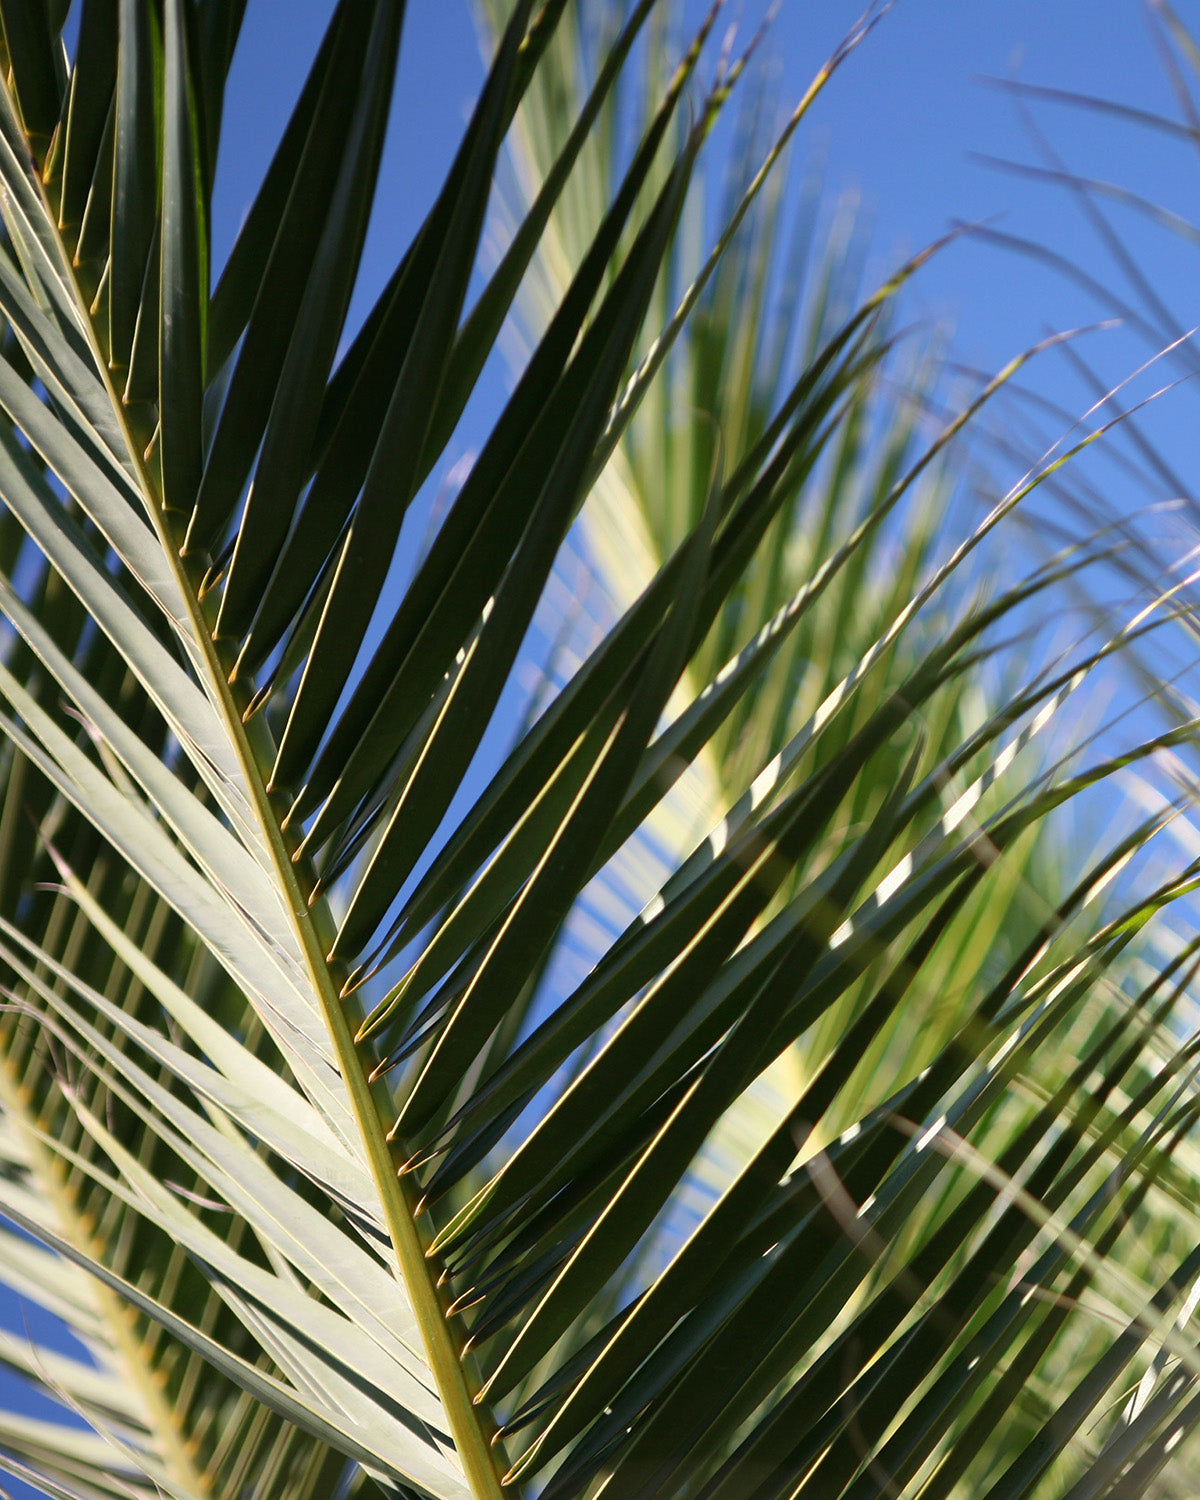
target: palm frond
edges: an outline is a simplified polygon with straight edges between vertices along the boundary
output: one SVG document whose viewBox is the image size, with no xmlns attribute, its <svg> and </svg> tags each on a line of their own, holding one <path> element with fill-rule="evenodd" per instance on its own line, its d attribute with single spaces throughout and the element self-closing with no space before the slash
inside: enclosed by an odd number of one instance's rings
<svg viewBox="0 0 1200 1500">
<path fill-rule="evenodd" d="M 67 10 L 3 2 L 0 496 L 4 815 L 0 821 L 1 1179 L 14 1285 L 41 1285 L 97 1362 L 7 1355 L 91 1422 L 104 1445 L 12 1418 L 0 1430 L 10 1466 L 54 1493 L 288 1494 L 721 1496 L 1029 1493 L 1046 1478 L 1091 1494 L 1174 1464 L 1200 1370 L 1187 1334 L 1196 1264 L 1191 943 L 1148 940 L 1200 878 L 1165 842 L 1187 791 L 1110 836 L 1061 890 L 1045 848 L 1061 809 L 1190 744 L 1193 720 L 1149 736 L 1072 744 L 1062 728 L 1094 672 L 1177 618 L 1171 586 L 1126 622 L 1027 650 L 1027 626 L 1113 551 L 1101 534 L 991 588 L 971 564 L 1067 453 L 1052 453 L 945 551 L 938 536 L 951 442 L 1023 356 L 929 435 L 911 402 L 879 394 L 891 358 L 885 312 L 916 264 L 865 297 L 827 261 L 800 337 L 761 345 L 749 319 L 771 303 L 771 164 L 880 11 L 847 38 L 724 209 L 711 258 L 686 231 L 695 166 L 746 60 L 710 56 L 707 23 L 677 48 L 618 172 L 605 154 L 619 79 L 670 34 L 649 2 L 617 23 L 586 91 L 558 114 L 575 16 L 563 0 L 513 6 L 445 186 L 360 329 L 347 327 L 391 100 L 403 5 L 342 0 L 227 264 L 209 273 L 210 197 L 239 0 L 84 0 L 68 58 Z M 601 634 L 501 753 L 512 674 L 542 627 L 560 558 L 624 530 L 639 495 L 643 569 L 620 578 Z M 654 821 L 697 757 L 709 803 L 642 910 L 626 914 L 576 983 L 555 985 L 570 925 Z M 441 460 L 510 309 L 561 249 L 565 268 L 517 381 L 422 553 L 413 551 Z M 467 306 L 501 154 L 518 118 L 541 123 L 540 186 L 476 302 Z M 697 1168 L 769 1068 L 780 1092 L 752 1150 L 697 1195 Z M 674 428 L 663 416 L 681 388 L 706 417 Z M 984 687 L 1003 668 L 1009 694 L 989 704 Z M 1049 888 L 1020 904 L 1035 866 Z"/>
</svg>

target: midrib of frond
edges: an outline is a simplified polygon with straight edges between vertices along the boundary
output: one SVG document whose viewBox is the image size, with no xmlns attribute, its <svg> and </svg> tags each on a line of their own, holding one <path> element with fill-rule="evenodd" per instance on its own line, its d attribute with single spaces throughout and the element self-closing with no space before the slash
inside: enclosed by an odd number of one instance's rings
<svg viewBox="0 0 1200 1500">
<path fill-rule="evenodd" d="M 623 443 L 617 444 L 595 481 L 578 516 L 589 558 L 617 616 L 631 606 L 660 571 L 665 559 L 647 519 L 647 509 Z M 646 829 L 668 849 L 687 851 L 730 806 L 732 799 L 711 745 L 704 745 L 646 819 Z M 539 274 L 528 278 L 521 290 L 522 305 L 536 333 L 549 323 L 566 295 L 578 260 L 567 244 L 556 215 L 552 215 L 544 229 L 534 262 Z M 520 192 L 532 203 L 540 187 L 539 160 L 523 111 L 518 111 L 511 128 L 516 144 L 512 157 Z M 706 685 L 689 662 L 667 705 L 672 717 L 688 705 Z M 510 330 L 516 365 L 529 355 L 514 331 Z M 485 35 L 489 24 L 495 29 L 496 12 L 492 9 L 490 23 L 482 18 Z"/>
<path fill-rule="evenodd" d="M 635 602 L 666 562 L 648 519 L 648 507 L 623 443 L 616 446 L 596 481 L 580 515 L 589 558 L 618 615 Z M 728 812 L 740 793 L 711 743 L 703 745 L 680 776 L 647 817 L 645 830 L 680 863 Z M 811 1081 L 798 1049 L 790 1047 L 771 1063 L 740 1102 L 728 1111 L 709 1146 L 718 1158 L 746 1160 Z M 537 259 L 550 296 L 539 300 L 535 283 L 530 289 L 529 302 L 536 316 L 549 316 L 569 286 L 572 260 L 553 219 L 547 227 Z M 707 685 L 689 662 L 667 705 L 670 717 L 681 713 Z M 526 137 L 525 159 L 532 164 L 537 155 Z M 519 136 L 524 133 L 520 114 L 514 125 Z"/>
<path fill-rule="evenodd" d="M 664 560 L 655 546 L 645 512 L 645 504 L 623 449 L 619 445 L 604 469 L 582 513 L 585 535 L 599 575 L 620 612 L 632 604 L 653 578 Z M 711 744 L 705 744 L 647 820 L 648 829 L 680 863 L 733 805 L 740 793 Z M 802 1092 L 809 1081 L 797 1048 L 789 1048 L 770 1064 L 740 1104 L 727 1113 L 711 1145 L 719 1153 L 725 1150 L 733 1161 L 747 1158 Z M 669 702 L 668 713 L 679 714 L 697 697 L 704 686 L 689 663 Z"/>
<path fill-rule="evenodd" d="M 151 1348 L 152 1335 L 136 1311 L 100 1281 L 88 1277 L 89 1294 L 100 1326 L 104 1329 L 115 1365 L 141 1403 L 144 1424 L 168 1478 L 176 1488 L 200 1500 L 221 1500 L 213 1473 L 195 1464 L 195 1446 L 172 1402 L 168 1400 Z M 46 1122 L 38 1119 L 29 1087 L 22 1082 L 9 1049 L 0 1054 L 0 1106 L 19 1132 L 39 1193 L 53 1208 L 63 1239 L 97 1263 L 107 1263 L 109 1247 L 97 1227 L 88 1225 L 68 1184 L 66 1167 L 43 1143 Z"/>
<path fill-rule="evenodd" d="M 401 1275 L 422 1333 L 426 1356 L 437 1386 L 464 1473 L 478 1500 L 504 1500 L 499 1477 L 508 1469 L 501 1446 L 490 1443 L 494 1432 L 488 1409 L 475 1405 L 473 1386 L 455 1343 L 438 1283 L 439 1265 L 426 1257 L 413 1192 L 401 1177 L 383 1126 L 383 1112 L 392 1107 L 384 1083 L 371 1084 L 354 1042 L 357 1004 L 340 999 L 340 984 L 325 957 L 333 942 L 334 924 L 324 896 L 309 906 L 308 893 L 313 884 L 306 861 L 293 864 L 293 847 L 281 829 L 260 767 L 272 764 L 275 750 L 261 715 L 243 724 L 243 704 L 227 679 L 232 662 L 224 662 L 212 637 L 213 627 L 180 555 L 182 536 L 162 508 L 144 450 L 134 436 L 95 331 L 87 300 L 77 281 L 39 175 L 31 174 L 46 207 L 46 224 L 55 226 L 57 252 L 116 418 L 145 507 L 176 582 L 204 670 L 206 693 L 220 713 L 244 779 L 243 788 L 269 853 L 287 914 L 325 1023 L 365 1150 Z"/>
<path fill-rule="evenodd" d="M 491 1445 L 485 1410 L 476 1406 L 466 1370 L 454 1341 L 438 1283 L 439 1265 L 428 1257 L 416 1220 L 416 1200 L 406 1180 L 401 1177 L 383 1126 L 383 1113 L 392 1106 L 384 1082 L 371 1084 L 353 1038 L 359 1019 L 357 1002 L 341 1000 L 339 982 L 325 956 L 334 939 L 334 923 L 324 896 L 309 906 L 307 891 L 313 884 L 304 861 L 294 865 L 292 844 L 280 829 L 260 767 L 272 763 L 275 754 L 260 716 L 243 725 L 241 705 L 227 681 L 227 670 L 211 637 L 211 625 L 179 559 L 177 539 L 170 536 L 161 513 L 153 504 L 155 523 L 177 577 L 209 674 L 208 688 L 219 704 L 245 780 L 245 788 L 270 854 L 291 923 L 326 1024 L 364 1146 L 398 1265 L 410 1298 L 465 1475 L 480 1500 L 501 1500 L 502 1452 Z"/>
<path fill-rule="evenodd" d="M 614 448 L 587 497 L 579 517 L 587 559 L 618 617 L 642 594 L 666 560 L 650 520 L 650 509 L 623 440 Z M 703 745 L 646 817 L 644 830 L 672 863 L 681 863 L 732 807 L 741 790 L 733 784 L 729 769 L 711 743 Z M 736 1163 L 748 1159 L 810 1081 L 798 1049 L 789 1048 L 773 1061 L 742 1098 L 723 1117 L 708 1147 L 713 1160 Z M 556 214 L 544 230 L 535 261 L 538 274 L 527 279 L 522 291 L 523 305 L 534 333 L 546 325 L 565 296 L 578 258 L 569 246 Z M 540 155 L 522 110 L 512 123 L 516 146 L 512 158 L 520 192 L 532 203 L 541 184 Z M 692 662 L 687 664 L 667 704 L 669 718 L 683 712 L 708 684 Z M 649 899 L 644 866 L 638 861 L 645 848 L 636 841 L 617 855 L 629 888 Z M 516 350 L 516 362 L 529 355 L 527 347 Z"/>
</svg>

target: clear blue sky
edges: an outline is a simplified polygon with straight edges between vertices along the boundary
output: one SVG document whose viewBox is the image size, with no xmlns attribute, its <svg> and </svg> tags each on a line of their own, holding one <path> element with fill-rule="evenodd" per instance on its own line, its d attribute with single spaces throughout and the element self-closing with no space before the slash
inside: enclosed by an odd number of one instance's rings
<svg viewBox="0 0 1200 1500">
<path fill-rule="evenodd" d="M 1108 284 L 1120 284 L 1120 272 L 1066 190 L 1003 172 L 980 159 L 987 156 L 1034 162 L 1039 158 L 1014 98 L 982 81 L 997 75 L 1112 98 L 1143 109 L 1176 114 L 1143 0 L 900 0 L 826 87 L 796 141 L 800 163 L 814 150 L 825 154 L 829 195 L 856 189 L 873 228 L 873 273 L 882 277 L 900 258 L 943 234 L 955 220 L 986 221 L 1007 234 L 1040 241 Z M 469 0 L 410 0 L 393 122 L 356 311 L 361 318 L 431 200 L 484 74 Z M 969 237 L 951 246 L 920 275 L 908 302 L 909 315 L 956 328 L 955 355 L 988 373 L 1049 332 L 1093 323 L 1105 314 L 1096 302 L 1042 265 Z M 231 243 L 325 24 L 332 0 L 251 0 L 231 84 L 225 147 L 217 184 L 214 264 Z M 1200 172 L 1195 147 L 1127 122 L 1035 101 L 1032 116 L 1074 172 L 1112 180 L 1184 215 Z M 800 95 L 814 72 L 861 13 L 863 0 L 782 0 L 767 46 L 781 109 Z M 1193 290 L 1200 251 L 1125 208 L 1109 206 L 1110 215 L 1185 329 L 1200 321 Z M 1197 389 L 1172 396 L 1140 420 L 1180 473 L 1188 466 Z M 1143 340 L 1113 331 L 1088 335 L 1076 347 L 1111 385 L 1124 377 L 1149 353 Z M 1052 354 L 1021 378 L 1075 418 L 1092 398 L 1062 354 Z M 1096 477 L 1122 511 L 1138 510 L 1175 489 L 1169 482 L 1150 490 L 1130 483 L 1106 458 L 1091 456 L 1077 474 Z M 760 19 L 766 0 L 727 0 L 727 14 L 747 37 Z M 478 442 L 468 414 L 438 473 Z M 475 412 L 502 398 L 504 374 L 493 362 Z M 1141 398 L 1181 371 L 1159 366 L 1129 389 Z M 1039 418 L 1038 432 L 1055 439 L 1065 425 L 1056 417 Z M 996 460 L 1002 483 L 1011 482 L 1023 466 Z M 1037 433 L 1020 431 L 1025 453 L 1041 451 Z M 697 19 L 708 0 L 683 0 L 686 15 Z M 709 172 L 721 172 L 720 138 L 709 153 Z M 997 415 L 1005 435 L 1018 429 Z"/>
<path fill-rule="evenodd" d="M 1158 112 L 1175 113 L 1142 0 L 900 0 L 822 93 L 798 142 L 800 156 L 819 146 L 827 155 L 829 192 L 857 189 L 874 224 L 877 269 L 941 235 L 955 219 L 987 220 L 1006 233 L 1040 240 L 1108 281 L 1116 271 L 1063 189 L 1005 174 L 977 159 L 982 155 L 1038 160 L 1012 98 L 981 82 L 987 74 L 1086 92 Z M 381 285 L 435 191 L 483 74 L 469 0 L 410 0 L 395 111 L 376 218 L 364 263 L 363 290 Z M 1093 302 L 1032 262 L 969 239 L 953 246 L 921 276 L 910 305 L 915 312 L 955 323 L 959 356 L 989 371 L 1048 331 L 1093 322 L 1101 313 Z M 323 28 L 331 0 L 251 0 L 233 75 L 224 155 L 217 186 L 214 260 L 229 246 Z M 1184 215 L 1200 170 L 1192 147 L 1126 123 L 1049 104 L 1035 104 L 1034 116 L 1071 167 L 1085 176 L 1108 177 Z M 793 100 L 860 13 L 864 0 L 782 0 L 768 45 L 781 103 Z M 1113 216 L 1187 327 L 1200 318 L 1187 310 L 1200 252 L 1117 208 Z M 1140 357 L 1138 345 L 1116 334 L 1093 337 L 1081 347 L 1116 380 Z M 1086 404 L 1080 388 L 1059 378 L 1062 361 L 1044 363 L 1037 380 L 1074 411 Z M 748 36 L 761 15 L 762 0 L 729 0 L 728 13 Z M 710 165 L 721 166 L 718 141 Z"/>
<path fill-rule="evenodd" d="M 973 152 L 1030 161 L 1037 157 L 1010 98 L 981 84 L 980 75 L 1018 75 L 1029 82 L 1109 96 L 1144 109 L 1175 112 L 1140 0 L 901 0 L 832 82 L 810 116 L 807 140 L 825 142 L 830 192 L 855 186 L 874 219 L 875 264 L 880 268 L 944 232 L 953 219 L 991 219 L 1008 233 L 1038 239 L 1107 280 L 1116 270 L 1062 189 L 1000 173 L 976 160 Z M 364 291 L 381 286 L 429 204 L 483 75 L 469 0 L 410 0 L 395 114 L 363 275 Z M 321 35 L 330 0 L 251 0 L 231 81 L 214 229 L 216 263 L 227 253 Z M 923 273 L 913 310 L 957 322 L 959 355 L 981 368 L 992 369 L 1047 331 L 1094 320 L 1099 310 L 1056 276 L 981 241 L 957 243 Z M 1108 177 L 1185 214 L 1200 176 L 1194 147 L 1096 116 L 1042 103 L 1035 116 L 1072 167 L 1084 174 Z M 796 97 L 861 7 L 845 0 L 783 0 L 771 41 L 781 102 Z M 1115 217 L 1185 327 L 1200 321 L 1196 250 L 1153 230 L 1127 211 Z M 1185 393 L 1157 415 L 1162 437 L 1184 466 L 1195 451 L 1190 426 L 1194 397 Z M 1138 358 L 1137 343 L 1115 334 L 1094 336 L 1087 350 L 1114 379 Z M 1072 411 L 1082 409 L 1084 397 L 1061 363 L 1046 362 L 1038 382 Z M 757 16 L 748 4 L 742 24 L 748 32 Z M 14 1309 L 8 1323 L 20 1332 L 22 1314 Z"/>
</svg>

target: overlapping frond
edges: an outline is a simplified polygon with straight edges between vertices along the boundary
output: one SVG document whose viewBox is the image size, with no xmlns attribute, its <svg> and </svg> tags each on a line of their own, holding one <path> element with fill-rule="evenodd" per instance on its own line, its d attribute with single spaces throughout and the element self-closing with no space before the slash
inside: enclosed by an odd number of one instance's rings
<svg viewBox="0 0 1200 1500">
<path fill-rule="evenodd" d="M 504 141 L 573 45 L 566 0 L 513 6 L 445 186 L 360 329 L 346 326 L 379 167 L 404 16 L 400 0 L 342 0 L 228 263 L 212 275 L 208 232 L 224 83 L 242 15 L 239 0 L 84 0 L 66 53 L 67 7 L 4 2 L 0 142 L 2 699 L 0 1201 L 13 1284 L 46 1294 L 97 1361 L 4 1353 L 95 1425 L 98 1442 L 6 1419 L 0 1446 L 50 1493 L 288 1494 L 720 1496 L 1031 1493 L 1044 1481 L 1101 1494 L 1180 1461 L 1200 1373 L 1187 1333 L 1195 1275 L 1193 943 L 1147 942 L 1163 908 L 1186 910 L 1198 872 L 1163 847 L 1177 806 L 1115 831 L 1069 882 L 1019 906 L 1029 847 L 1065 804 L 1189 744 L 1195 724 L 1070 747 L 1064 730 L 1095 669 L 1174 622 L 1172 588 L 1107 624 L 1026 652 L 1011 645 L 1113 549 L 1103 534 L 973 593 L 962 582 L 1058 453 L 943 548 L 937 467 L 955 436 L 1020 359 L 930 435 L 877 389 L 890 356 L 882 314 L 915 265 L 865 299 L 818 293 L 806 339 L 763 346 L 745 320 L 775 296 L 755 202 L 771 174 L 749 176 L 692 271 L 682 230 L 695 163 L 746 59 L 708 51 L 712 18 L 675 50 L 617 172 L 587 168 L 621 71 L 669 44 L 653 4 L 632 7 L 539 165 L 541 187 L 473 304 L 469 295 Z M 556 567 L 617 467 L 642 493 L 646 567 L 628 572 L 598 639 L 494 753 Z M 523 369 L 421 553 L 431 482 L 516 297 L 579 184 L 595 196 Z M 556 965 L 573 920 L 699 756 L 717 795 L 690 844 L 666 849 L 661 885 L 569 985 Z M 796 1060 L 751 1153 L 690 1200 L 697 1165 L 761 1075 Z M 766 161 L 879 16 L 873 9 L 822 70 Z M 701 423 L 665 418 L 686 376 Z M 1007 698 L 985 706 L 992 665 L 1008 672 Z"/>
</svg>

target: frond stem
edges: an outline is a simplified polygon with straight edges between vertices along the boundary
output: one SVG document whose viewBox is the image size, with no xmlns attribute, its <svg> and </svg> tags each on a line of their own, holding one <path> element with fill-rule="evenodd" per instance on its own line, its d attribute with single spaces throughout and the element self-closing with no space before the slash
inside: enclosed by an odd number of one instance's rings
<svg viewBox="0 0 1200 1500">
<path fill-rule="evenodd" d="M 152 1369 L 143 1342 L 137 1332 L 137 1314 L 104 1283 L 88 1277 L 97 1312 L 110 1337 L 120 1361 L 118 1368 L 141 1400 L 148 1431 L 152 1435 L 166 1472 L 184 1492 L 201 1500 L 218 1500 L 211 1475 L 197 1467 L 187 1436 Z M 104 1261 L 103 1245 L 89 1232 L 65 1183 L 62 1165 L 44 1145 L 19 1080 L 12 1076 L 6 1056 L 0 1069 L 0 1096 L 5 1114 L 13 1120 L 29 1157 L 33 1177 L 47 1200 L 53 1205 L 64 1238 L 75 1245 L 90 1259 Z"/>
<path fill-rule="evenodd" d="M 381 1109 L 392 1107 L 383 1082 L 372 1086 L 354 1040 L 355 1030 L 325 958 L 333 937 L 333 922 L 324 898 L 309 907 L 300 874 L 272 806 L 261 768 L 273 761 L 269 730 L 260 715 L 245 725 L 208 621 L 173 534 L 171 518 L 164 511 L 143 450 L 130 428 L 128 416 L 99 343 L 89 309 L 62 241 L 55 233 L 65 283 L 72 288 L 80 316 L 140 484 L 146 509 L 172 570 L 204 663 L 210 695 L 220 706 L 245 782 L 245 789 L 269 849 L 286 907 L 329 1033 L 366 1152 L 398 1264 L 415 1312 L 461 1464 L 477 1500 L 507 1500 L 500 1480 L 507 1467 L 502 1449 L 490 1441 L 495 1432 L 487 1408 L 475 1405 L 466 1367 L 456 1346 L 438 1283 L 438 1263 L 427 1259 L 415 1213 L 415 1194 L 399 1175 L 393 1149 L 386 1138 Z M 40 174 L 31 168 L 30 180 L 47 206 L 47 224 L 56 224 Z M 8 82 L 0 80 L 8 107 L 18 119 Z"/>
</svg>

